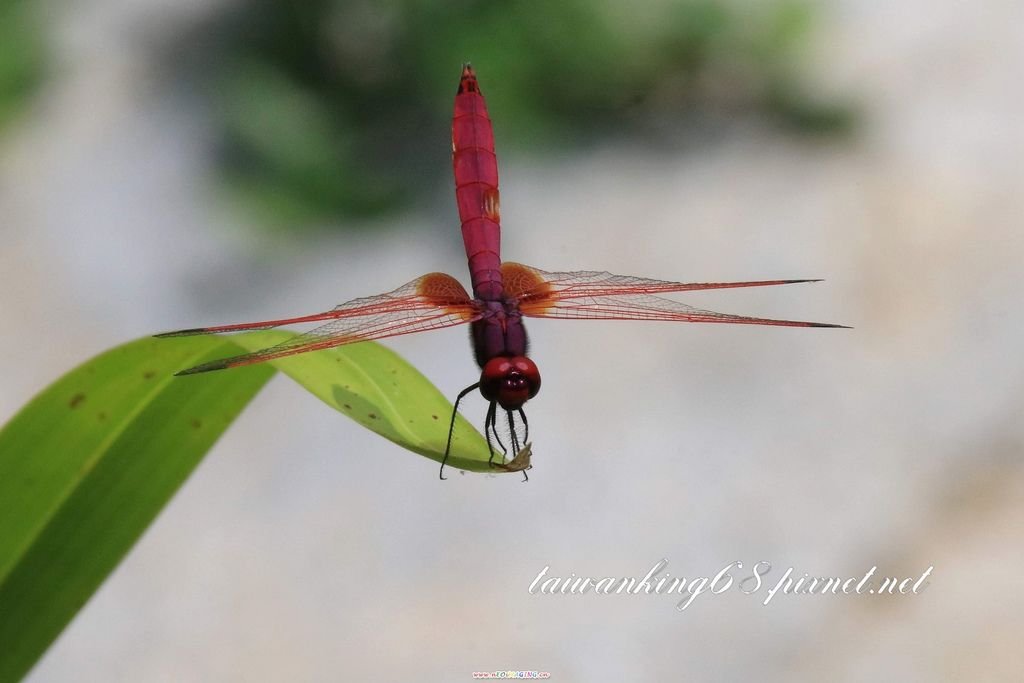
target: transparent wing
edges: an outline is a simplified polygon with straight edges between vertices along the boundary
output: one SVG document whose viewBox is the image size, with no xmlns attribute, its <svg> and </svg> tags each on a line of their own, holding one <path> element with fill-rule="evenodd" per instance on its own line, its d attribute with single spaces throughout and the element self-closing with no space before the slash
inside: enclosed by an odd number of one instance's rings
<svg viewBox="0 0 1024 683">
<path fill-rule="evenodd" d="M 305 352 L 325 349 L 349 343 L 379 339 L 468 323 L 479 318 L 478 309 L 457 280 L 447 274 L 431 273 L 415 280 L 389 293 L 352 300 L 325 312 L 294 318 L 190 329 L 156 335 L 160 337 L 169 337 L 268 329 L 285 325 L 328 320 L 322 325 L 279 344 L 255 352 L 209 362 L 177 373 L 185 375 L 257 363 Z"/>
<path fill-rule="evenodd" d="M 611 296 L 634 294 L 652 294 L 687 291 L 781 285 L 821 281 L 817 279 L 765 280 L 757 281 L 708 283 L 685 283 L 613 274 L 605 271 L 550 272 L 522 264 L 507 262 L 502 265 L 502 275 L 507 290 L 523 301 L 540 301 L 544 299 L 565 299 L 582 297 Z"/>
<path fill-rule="evenodd" d="M 846 326 L 832 324 L 751 317 L 720 313 L 696 308 L 672 300 L 650 295 L 639 294 L 635 295 L 587 297 L 552 301 L 543 307 L 537 307 L 523 311 L 524 315 L 540 318 L 640 320 L 655 320 L 684 322 L 725 323 L 802 327 L 822 327 L 837 328 Z"/>
<path fill-rule="evenodd" d="M 505 263 L 502 272 L 506 290 L 517 302 L 524 316 L 543 318 L 590 319 L 657 320 L 688 322 L 711 322 L 804 327 L 845 327 L 841 325 L 740 316 L 699 309 L 682 303 L 652 295 L 652 293 L 779 285 L 818 281 L 814 280 L 772 280 L 724 283 L 682 283 L 619 275 L 595 271 L 567 272 L 549 272 L 515 263 Z"/>
</svg>

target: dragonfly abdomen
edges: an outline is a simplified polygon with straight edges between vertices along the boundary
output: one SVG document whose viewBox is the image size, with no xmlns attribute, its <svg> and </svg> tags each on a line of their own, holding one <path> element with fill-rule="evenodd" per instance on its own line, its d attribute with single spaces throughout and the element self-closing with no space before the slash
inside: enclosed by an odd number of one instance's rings
<svg viewBox="0 0 1024 683">
<path fill-rule="evenodd" d="M 498 176 L 492 125 L 487 112 L 486 105 L 471 67 L 467 64 L 464 68 L 455 102 L 452 130 L 453 165 L 456 187 L 456 195 L 464 242 L 475 296 L 486 301 L 500 301 L 503 292 L 500 268 L 500 197 L 498 189 Z"/>
</svg>

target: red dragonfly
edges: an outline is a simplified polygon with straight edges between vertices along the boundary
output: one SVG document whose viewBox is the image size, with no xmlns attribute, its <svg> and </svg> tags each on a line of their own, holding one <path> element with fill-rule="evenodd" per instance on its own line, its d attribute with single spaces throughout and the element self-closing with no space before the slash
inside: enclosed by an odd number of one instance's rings
<svg viewBox="0 0 1024 683">
<path fill-rule="evenodd" d="M 524 445 L 528 440 L 528 424 L 522 406 L 539 392 L 542 380 L 536 364 L 527 357 L 528 340 L 523 318 L 646 320 L 807 327 L 845 327 L 839 325 L 739 316 L 703 310 L 654 295 L 668 292 L 766 286 L 817 281 L 808 279 L 713 283 L 681 283 L 592 271 L 550 272 L 517 263 L 501 261 L 498 175 L 492 125 L 473 68 L 465 64 L 455 100 L 452 128 L 452 148 L 457 203 L 474 296 L 470 296 L 456 278 L 439 272 L 426 274 L 388 293 L 351 300 L 325 312 L 292 318 L 191 329 L 157 335 L 167 337 L 267 329 L 292 324 L 327 321 L 322 325 L 279 344 L 254 352 L 205 363 L 176 374 L 186 375 L 252 364 L 346 344 L 468 324 L 476 360 L 481 369 L 480 379 L 460 392 L 453 407 L 445 455 L 441 464 L 441 479 L 451 446 L 452 432 L 459 402 L 477 388 L 489 404 L 484 430 L 493 463 L 492 435 L 504 454 L 508 452 L 497 431 L 499 405 L 507 420 L 513 454 L 520 450 L 515 417 L 522 423 Z"/>
</svg>

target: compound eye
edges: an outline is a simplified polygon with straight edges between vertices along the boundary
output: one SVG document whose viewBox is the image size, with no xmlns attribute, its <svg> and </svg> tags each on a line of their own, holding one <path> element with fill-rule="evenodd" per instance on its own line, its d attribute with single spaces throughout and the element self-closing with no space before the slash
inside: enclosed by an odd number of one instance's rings
<svg viewBox="0 0 1024 683">
<path fill-rule="evenodd" d="M 481 374 L 480 390 L 485 399 L 498 402 L 505 410 L 516 410 L 538 393 L 540 386 L 539 370 L 531 360 L 523 356 L 493 358 L 486 363 Z"/>
<path fill-rule="evenodd" d="M 534 362 L 525 356 L 513 357 L 512 362 L 515 371 L 519 373 L 526 381 L 529 387 L 529 398 L 533 398 L 539 391 L 541 380 L 539 370 Z"/>
</svg>

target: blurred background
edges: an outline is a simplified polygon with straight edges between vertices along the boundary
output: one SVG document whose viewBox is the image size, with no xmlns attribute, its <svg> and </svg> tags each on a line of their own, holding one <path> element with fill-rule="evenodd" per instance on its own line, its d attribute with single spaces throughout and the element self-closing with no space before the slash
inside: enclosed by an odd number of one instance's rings
<svg viewBox="0 0 1024 683">
<path fill-rule="evenodd" d="M 429 1 L 99 0 L 71 3 L 0 0 L 0 305 L 8 333 L 0 336 L 0 419 L 5 420 L 55 377 L 108 347 L 155 331 L 306 313 L 393 288 L 425 272 L 443 269 L 467 281 L 450 173 L 450 114 L 461 62 L 474 62 L 494 120 L 501 173 L 505 257 L 549 270 L 591 269 L 683 281 L 823 277 L 826 283 L 766 291 L 711 292 L 680 298 L 689 304 L 730 312 L 848 324 L 853 330 L 806 330 L 621 322 L 534 321 L 529 326 L 545 389 L 529 406 L 535 465 L 528 485 L 515 476 L 457 475 L 438 483 L 435 465 L 357 427 L 281 376 L 261 393 L 34 671 L 28 680 L 469 680 L 471 672 L 511 668 L 550 671 L 554 680 L 865 680 L 1019 680 L 1024 607 L 1016 590 L 1023 507 L 1024 326 L 1015 312 L 1023 288 L 1024 6 L 1018 2 L 647 0 L 638 3 Z M 712 575 L 734 560 L 821 575 L 914 575 L 934 564 L 930 587 L 918 596 L 779 596 L 768 606 L 737 592 L 701 598 L 681 614 L 670 596 L 530 596 L 526 588 L 545 565 L 553 575 L 640 576 L 663 557 L 672 576 Z M 451 329 L 389 341 L 451 397 L 477 377 L 465 330 Z M 485 410 L 478 400 L 466 412 L 479 423 Z"/>
</svg>

